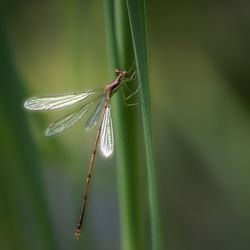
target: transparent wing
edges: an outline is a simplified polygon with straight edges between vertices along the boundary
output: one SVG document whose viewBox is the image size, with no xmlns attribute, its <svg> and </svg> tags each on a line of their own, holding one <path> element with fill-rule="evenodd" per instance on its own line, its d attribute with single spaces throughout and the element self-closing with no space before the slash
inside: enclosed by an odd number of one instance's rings
<svg viewBox="0 0 250 250">
<path fill-rule="evenodd" d="M 105 95 L 100 101 L 97 106 L 93 113 L 92 115 L 91 113 L 91 115 L 86 123 L 85 128 L 88 131 L 92 129 L 96 124 L 97 123 L 99 118 L 101 114 L 101 112 L 103 109 L 105 101 Z"/>
<path fill-rule="evenodd" d="M 25 101 L 24 106 L 26 109 L 33 110 L 48 110 L 59 109 L 68 106 L 72 105 L 83 100 L 97 92 L 94 90 L 88 90 L 83 92 L 78 93 L 74 93 L 62 95 L 58 95 L 42 97 L 34 97 L 29 99 Z"/>
<path fill-rule="evenodd" d="M 108 106 L 105 111 L 101 128 L 100 141 L 100 145 L 101 151 L 105 157 L 109 157 L 112 153 L 114 149 L 114 141 L 113 130 L 111 114 L 111 106 Z"/>
<path fill-rule="evenodd" d="M 69 114 L 49 125 L 49 126 L 45 132 L 46 137 L 47 136 L 51 136 L 56 135 L 62 133 L 67 129 L 68 129 L 73 126 L 73 125 L 79 121 L 92 105 L 95 102 L 90 102 L 89 104 L 85 105 L 78 110 Z"/>
</svg>

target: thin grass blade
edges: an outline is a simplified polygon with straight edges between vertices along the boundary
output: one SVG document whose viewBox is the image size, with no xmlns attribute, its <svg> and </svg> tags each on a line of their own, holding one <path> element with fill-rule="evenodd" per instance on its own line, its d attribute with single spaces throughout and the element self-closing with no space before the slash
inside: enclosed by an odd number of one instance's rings
<svg viewBox="0 0 250 250">
<path fill-rule="evenodd" d="M 115 133 L 117 142 L 118 140 L 120 142 L 116 144 L 116 157 L 119 167 L 117 170 L 117 181 L 119 198 L 120 230 L 120 249 L 125 250 L 139 250 L 146 249 L 147 238 L 143 237 L 144 224 L 143 224 L 141 208 L 141 195 L 139 166 L 138 162 L 139 158 L 138 137 L 138 109 L 134 108 L 128 108 L 124 105 L 124 101 L 122 97 L 122 93 L 119 90 L 118 93 L 112 98 L 115 103 L 113 111 L 116 127 Z M 104 2 L 107 33 L 107 37 L 108 53 L 110 65 L 110 69 L 118 68 L 126 70 L 130 69 L 134 61 L 133 48 L 128 17 L 126 2 L 125 0 L 105 0 Z M 113 77 L 113 71 L 111 76 L 109 77 Z"/>
<path fill-rule="evenodd" d="M 160 219 L 159 212 L 157 195 L 156 178 L 155 174 L 153 154 L 151 132 L 151 125 L 150 96 L 148 75 L 147 46 L 145 11 L 145 4 L 143 0 L 126 0 L 127 4 L 130 23 L 135 57 L 139 83 L 140 83 L 142 87 L 140 93 L 141 102 L 145 105 L 141 105 L 143 126 L 143 130 L 145 143 L 145 148 L 147 168 L 148 185 L 149 193 L 149 204 L 151 225 L 152 245 L 152 250 L 161 250 L 162 248 L 161 232 L 160 227 Z"/>
</svg>

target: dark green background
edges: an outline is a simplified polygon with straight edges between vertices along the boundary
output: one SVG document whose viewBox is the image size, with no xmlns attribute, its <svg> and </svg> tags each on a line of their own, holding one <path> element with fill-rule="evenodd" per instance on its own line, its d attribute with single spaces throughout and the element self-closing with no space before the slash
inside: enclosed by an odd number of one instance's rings
<svg viewBox="0 0 250 250">
<path fill-rule="evenodd" d="M 150 82 L 152 97 L 152 119 L 154 147 L 164 249 L 171 250 L 250 249 L 250 119 L 249 115 L 250 79 L 250 14 L 250 4 L 245 1 L 158 1 L 146 2 L 148 35 Z M 119 249 L 119 224 L 116 179 L 116 167 L 114 158 L 107 160 L 98 155 L 86 222 L 81 240 L 75 241 L 73 231 L 78 216 L 82 191 L 82 183 L 89 159 L 95 132 L 85 133 L 81 122 L 75 127 L 60 137 L 46 138 L 43 132 L 49 123 L 61 116 L 65 112 L 29 113 L 22 108 L 26 97 L 75 91 L 103 86 L 108 80 L 108 71 L 103 7 L 101 1 L 1 1 L 0 8 L 0 249 L 110 249 Z M 149 233 L 148 216 L 145 212 L 145 231 Z"/>
</svg>

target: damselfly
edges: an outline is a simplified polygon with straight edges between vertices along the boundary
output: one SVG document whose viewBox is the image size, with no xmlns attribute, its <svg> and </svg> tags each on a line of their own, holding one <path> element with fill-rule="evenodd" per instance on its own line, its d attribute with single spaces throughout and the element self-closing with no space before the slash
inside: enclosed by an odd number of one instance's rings
<svg viewBox="0 0 250 250">
<path fill-rule="evenodd" d="M 49 126 L 45 132 L 46 136 L 51 136 L 59 134 L 70 128 L 82 118 L 86 113 L 94 108 L 87 121 L 85 127 L 86 131 L 92 129 L 100 119 L 100 125 L 98 129 L 89 165 L 86 181 L 86 189 L 83 198 L 79 221 L 76 228 L 75 234 L 76 238 L 80 238 L 80 233 L 84 218 L 89 191 L 90 181 L 92 176 L 94 163 L 98 144 L 100 143 L 100 148 L 102 153 L 105 157 L 109 157 L 113 153 L 114 147 L 114 139 L 112 122 L 111 111 L 111 98 L 115 92 L 119 89 L 124 81 L 131 80 L 135 75 L 135 71 L 129 79 L 128 76 L 130 71 L 123 71 L 116 69 L 115 72 L 116 78 L 102 89 L 96 90 L 89 90 L 81 92 L 62 95 L 57 95 L 41 97 L 35 97 L 25 100 L 24 107 L 29 110 L 39 111 L 48 110 L 60 109 L 79 103 L 83 103 L 79 110 L 70 113 L 51 124 Z M 138 87 L 137 90 L 125 99 L 128 99 L 138 92 Z"/>
</svg>

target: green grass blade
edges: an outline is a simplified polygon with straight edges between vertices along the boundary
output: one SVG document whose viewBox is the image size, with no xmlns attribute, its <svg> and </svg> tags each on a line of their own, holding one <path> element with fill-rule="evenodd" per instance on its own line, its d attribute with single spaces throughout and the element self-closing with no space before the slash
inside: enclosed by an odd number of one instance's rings
<svg viewBox="0 0 250 250">
<path fill-rule="evenodd" d="M 149 200 L 151 221 L 152 243 L 152 249 L 157 250 L 162 249 L 159 211 L 158 204 L 156 182 L 156 178 L 154 170 L 154 164 L 152 146 L 150 114 L 150 96 L 148 75 L 147 56 L 146 32 L 145 11 L 144 0 L 127 0 L 127 4 L 128 8 L 130 23 L 133 41 L 135 57 L 136 61 L 136 65 L 138 72 L 139 83 L 140 83 L 142 87 L 140 93 L 140 97 L 143 104 L 141 107 L 142 112 L 142 116 L 144 135 L 146 156 L 147 168 L 148 183 L 149 195 Z"/>
<path fill-rule="evenodd" d="M 121 249 L 126 250 L 136 250 L 145 249 L 144 243 L 146 240 L 142 238 L 143 224 L 141 218 L 140 196 L 138 153 L 138 109 L 125 107 L 123 99 L 120 93 L 117 93 L 114 97 L 115 101 L 115 105 L 113 105 L 113 110 L 115 130 L 115 134 L 117 162 L 117 172 L 120 215 L 121 233 Z M 109 57 L 111 67 L 112 79 L 114 78 L 114 68 L 118 67 L 122 69 L 129 69 L 133 63 L 133 54 L 132 43 L 126 5 L 126 1 L 104 1 L 107 32 L 108 55 Z"/>
</svg>

